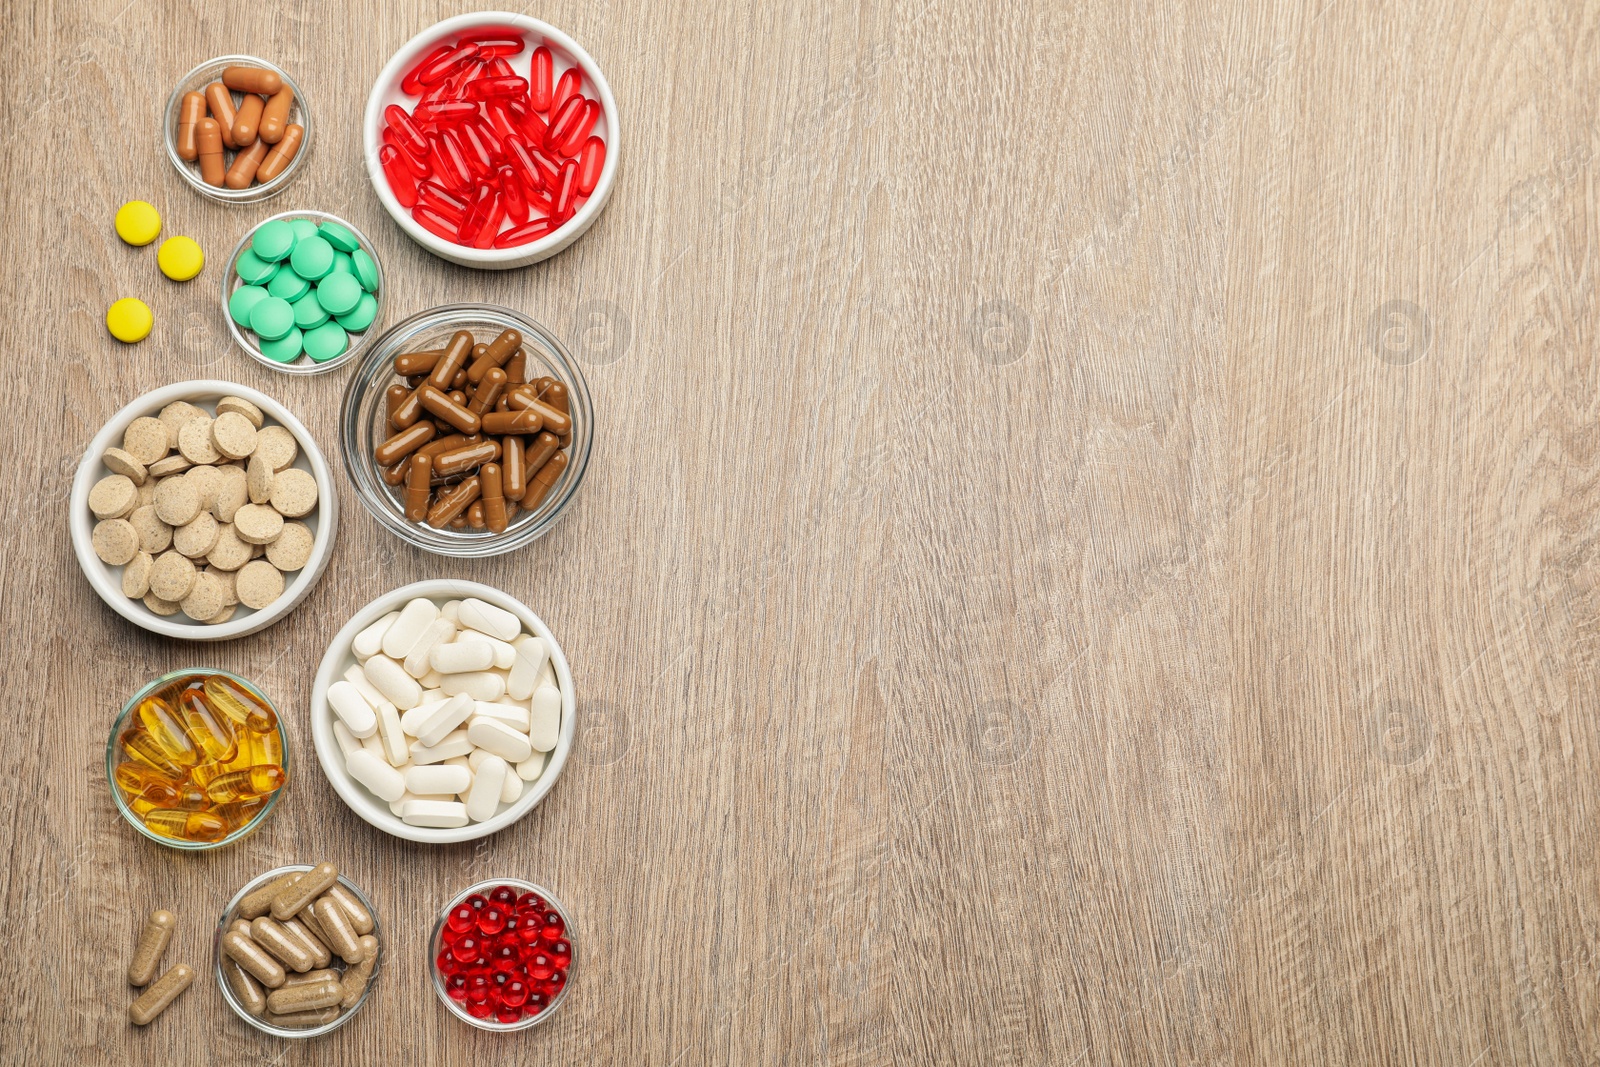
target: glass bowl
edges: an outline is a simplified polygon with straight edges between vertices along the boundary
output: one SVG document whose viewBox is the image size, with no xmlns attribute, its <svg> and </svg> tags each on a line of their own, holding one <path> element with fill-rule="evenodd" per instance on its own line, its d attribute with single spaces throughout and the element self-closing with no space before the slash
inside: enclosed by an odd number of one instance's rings
<svg viewBox="0 0 1600 1067">
<path fill-rule="evenodd" d="M 167 156 L 182 178 L 193 188 L 207 198 L 224 203 L 241 204 L 256 203 L 280 194 L 302 169 L 312 152 L 314 131 L 310 113 L 311 109 L 299 83 L 280 67 L 259 57 L 241 54 L 220 56 L 202 63 L 191 70 L 180 80 L 170 96 L 165 110 L 163 133 Z M 295 94 L 287 122 L 301 125 L 305 132 L 300 149 L 281 174 L 271 182 L 255 184 L 239 190 L 211 186 L 201 179 L 198 163 L 183 160 L 177 152 L 177 126 L 182 97 L 189 92 L 203 92 L 206 86 L 220 80 L 223 69 L 233 65 L 257 66 L 276 72 Z"/>
<path fill-rule="evenodd" d="M 262 1018 L 250 1014 L 238 1000 L 222 969 L 224 955 L 221 945 L 223 936 L 236 919 L 240 902 L 253 890 L 282 875 L 312 870 L 312 864 L 288 864 L 266 872 L 249 881 L 231 898 L 218 922 L 214 935 L 213 975 L 225 1001 L 242 1020 L 259 1031 L 279 1038 L 304 1039 L 325 1035 L 347 1024 L 365 1006 L 377 984 L 384 964 L 382 927 L 378 911 L 369 897 L 341 873 L 337 882 L 350 891 L 373 916 L 373 934 L 380 942 L 379 960 L 361 997 L 352 1007 L 329 1022 L 318 1026 L 295 1029 L 276 1026 Z"/>
<path fill-rule="evenodd" d="M 142 687 L 131 697 L 115 720 L 106 744 L 106 776 L 114 803 L 125 820 L 145 837 L 165 847 L 183 851 L 199 852 L 224 847 L 249 836 L 268 818 L 288 787 L 292 776 L 290 747 L 282 716 L 274 704 L 252 683 L 227 671 L 208 668 L 190 668 L 165 673 Z M 166 836 L 151 830 L 125 797 L 115 778 L 116 766 L 124 761 L 120 740 L 139 704 L 146 698 L 185 678 L 204 678 L 213 676 L 223 678 L 245 690 L 273 713 L 276 720 L 275 731 L 282 754 L 280 764 L 286 775 L 285 783 L 272 793 L 260 810 L 244 824 L 216 841 L 190 841 Z"/>
<path fill-rule="evenodd" d="M 578 963 L 576 941 L 570 913 L 550 891 L 536 884 L 522 879 L 505 877 L 482 881 L 468 887 L 453 897 L 442 909 L 430 938 L 427 959 L 433 987 L 437 996 L 450 1012 L 468 1025 L 491 1032 L 511 1032 L 525 1030 L 544 1023 L 555 1014 L 570 992 Z M 474 893 L 486 893 L 500 885 L 509 885 L 523 892 L 535 893 L 562 917 L 564 928 L 563 938 L 573 947 L 571 961 L 566 971 L 567 978 L 560 990 L 543 1011 L 531 1016 L 525 1016 L 513 1023 L 500 1023 L 491 1018 L 476 1018 L 450 997 L 445 985 L 445 976 L 439 971 L 437 959 L 442 947 L 446 920 L 453 909 Z"/>
<path fill-rule="evenodd" d="M 489 557 L 522 548 L 547 533 L 565 511 L 583 481 L 591 451 L 594 415 L 585 377 L 562 344 L 546 328 L 519 312 L 488 304 L 454 304 L 428 310 L 394 325 L 370 348 L 347 386 L 341 413 L 341 443 L 346 470 L 364 507 L 392 532 L 417 548 L 443 555 L 461 557 Z M 372 457 L 376 446 L 388 436 L 384 394 L 390 385 L 404 381 L 394 373 L 393 360 L 397 354 L 442 347 L 455 331 L 464 329 L 485 340 L 510 327 L 522 332 L 529 377 L 549 375 L 567 386 L 573 428 L 569 465 L 536 510 L 519 512 L 504 532 L 496 534 L 486 530 L 436 528 L 408 520 L 403 513 L 403 490 L 386 486 Z"/>
<path fill-rule="evenodd" d="M 309 210 L 283 212 L 262 220 L 245 233 L 230 254 L 221 284 L 222 313 L 235 342 L 259 363 L 281 373 L 309 376 L 327 373 L 355 360 L 370 344 L 381 336 L 381 324 L 386 302 L 383 262 L 372 242 L 361 230 L 343 218 L 324 212 Z M 378 275 L 378 285 L 374 296 L 378 305 L 372 323 L 363 331 L 349 333 L 350 343 L 346 351 L 333 359 L 318 364 L 302 353 L 287 364 L 267 357 L 252 339 L 255 335 L 242 330 L 228 309 L 231 295 L 246 283 L 239 277 L 237 269 L 240 256 L 251 244 L 256 233 L 269 222 L 304 219 L 316 222 L 332 222 L 349 230 L 373 261 Z"/>
</svg>

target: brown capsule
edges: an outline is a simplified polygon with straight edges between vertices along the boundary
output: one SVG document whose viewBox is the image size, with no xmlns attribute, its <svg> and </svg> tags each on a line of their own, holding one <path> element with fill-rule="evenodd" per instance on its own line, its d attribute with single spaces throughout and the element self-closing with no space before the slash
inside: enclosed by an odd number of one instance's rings
<svg viewBox="0 0 1600 1067">
<path fill-rule="evenodd" d="M 522 503 L 524 507 L 531 509 L 537 507 L 548 493 L 568 465 L 568 455 L 564 452 L 558 452 L 534 477 L 527 488 Z"/>
<path fill-rule="evenodd" d="M 475 474 L 438 496 L 429 512 L 427 519 L 428 524 L 438 528 L 450 523 L 458 517 L 463 517 L 463 513 L 478 497 L 481 491 L 481 481 Z"/>
<path fill-rule="evenodd" d="M 286 977 L 286 970 L 273 956 L 251 938 L 236 928 L 223 935 L 221 944 L 223 952 L 237 962 L 266 988 L 275 989 L 283 985 Z"/>
<path fill-rule="evenodd" d="M 519 349 L 515 355 L 504 366 L 509 384 L 522 384 L 526 382 L 526 378 L 528 358 L 525 349 Z"/>
<path fill-rule="evenodd" d="M 416 455 L 426 455 L 436 459 L 439 454 L 466 445 L 477 443 L 481 438 L 476 436 L 470 437 L 466 435 L 456 433 L 435 439 L 419 449 Z"/>
<path fill-rule="evenodd" d="M 448 524 L 451 529 L 466 529 L 468 526 L 468 520 L 466 514 L 459 514 L 451 519 Z"/>
<path fill-rule="evenodd" d="M 513 436 L 501 438 L 502 452 L 501 460 L 503 471 L 503 495 L 509 501 L 514 502 L 522 497 L 526 481 L 525 455 L 520 438 Z"/>
<path fill-rule="evenodd" d="M 348 964 L 359 962 L 361 950 L 358 938 L 346 914 L 336 900 L 324 895 L 310 905 L 329 948 Z"/>
<path fill-rule="evenodd" d="M 207 86 L 203 93 L 209 107 L 211 117 L 219 124 L 222 141 L 226 148 L 233 149 L 237 147 L 232 136 L 232 130 L 238 113 L 231 94 L 222 82 L 216 82 Z"/>
<path fill-rule="evenodd" d="M 157 1017 L 192 983 L 195 973 L 189 966 L 180 963 L 165 973 L 145 990 L 128 1008 L 128 1019 L 135 1025 L 142 1026 L 147 1025 Z"/>
<path fill-rule="evenodd" d="M 263 109 L 258 129 L 258 135 L 260 140 L 270 145 L 278 143 L 285 134 L 288 118 L 294 98 L 293 90 L 285 85 L 270 96 Z"/>
<path fill-rule="evenodd" d="M 253 940 L 288 968 L 300 973 L 311 970 L 315 965 L 314 955 L 307 947 L 285 931 L 281 925 L 269 916 L 260 916 L 251 923 L 251 936 Z"/>
<path fill-rule="evenodd" d="M 483 440 L 473 444 L 467 444 L 440 454 L 433 459 L 433 472 L 434 476 L 447 477 L 474 469 L 482 464 L 497 461 L 500 447 L 496 440 Z"/>
<path fill-rule="evenodd" d="M 539 410 L 530 408 L 521 410 L 502 412 L 491 412 L 482 416 L 482 428 L 485 433 L 496 435 L 530 435 L 538 433 L 543 427 L 543 415 Z"/>
<path fill-rule="evenodd" d="M 507 393 L 503 392 L 496 402 L 496 411 L 506 411 L 511 410 L 509 400 Z"/>
<path fill-rule="evenodd" d="M 403 485 L 407 478 L 412 457 L 407 457 L 391 466 L 381 468 L 381 479 L 387 486 L 396 487 Z"/>
<path fill-rule="evenodd" d="M 394 413 L 399 404 L 411 393 L 404 385 L 397 383 L 389 386 L 385 392 L 385 416 L 392 423 Z"/>
<path fill-rule="evenodd" d="M 333 885 L 338 883 L 338 868 L 330 861 L 323 861 L 302 875 L 295 883 L 284 888 L 272 901 L 271 912 L 272 918 L 280 920 L 293 917 Z"/>
<path fill-rule="evenodd" d="M 480 499 L 472 504 L 468 509 L 466 515 L 468 527 L 479 530 L 485 529 L 487 524 L 485 519 L 483 501 Z"/>
<path fill-rule="evenodd" d="M 464 408 L 467 407 L 469 398 L 465 392 L 459 389 L 455 389 L 446 394 L 452 402 Z"/>
<path fill-rule="evenodd" d="M 283 80 L 278 73 L 264 68 L 238 65 L 225 67 L 222 73 L 222 83 L 230 89 L 244 93 L 259 94 L 265 96 L 277 93 L 283 86 Z"/>
<path fill-rule="evenodd" d="M 405 399 L 398 404 L 390 416 L 390 423 L 398 429 L 408 428 L 420 420 L 424 412 L 421 401 L 421 390 L 426 382 L 416 387 Z"/>
<path fill-rule="evenodd" d="M 570 402 L 567 387 L 559 381 L 552 381 L 540 398 L 543 402 L 565 414 L 570 414 Z"/>
<path fill-rule="evenodd" d="M 526 446 L 524 460 L 525 482 L 546 465 L 559 449 L 559 442 L 555 435 L 548 432 L 543 432 Z M 532 503 L 524 496 L 517 499 L 524 501 L 524 507 L 531 507 Z"/>
<path fill-rule="evenodd" d="M 163 955 L 171 939 L 176 923 L 176 916 L 168 910 L 156 909 L 150 913 L 138 940 L 127 973 L 130 984 L 143 987 L 154 977 Z"/>
<path fill-rule="evenodd" d="M 405 514 L 408 520 L 419 522 L 426 518 L 431 494 L 431 484 L 433 460 L 431 456 L 418 454 L 411 458 L 406 482 L 405 503 Z"/>
<path fill-rule="evenodd" d="M 206 116 L 206 99 L 200 92 L 189 92 L 184 95 L 181 101 L 177 129 L 177 152 L 180 158 L 186 161 L 195 161 L 198 157 L 197 129 L 199 121 Z"/>
<path fill-rule="evenodd" d="M 571 419 L 569 415 L 554 408 L 538 399 L 529 386 L 524 385 L 509 391 L 511 407 L 517 409 L 538 411 L 541 415 L 543 426 L 551 432 L 559 436 L 571 432 Z"/>
<path fill-rule="evenodd" d="M 451 390 L 456 391 L 464 389 L 467 383 L 466 372 L 464 368 L 456 371 L 451 380 L 450 385 Z"/>
<path fill-rule="evenodd" d="M 363 954 L 362 959 L 345 970 L 342 980 L 343 995 L 339 1007 L 344 1010 L 352 1008 L 366 990 L 377 963 L 380 950 L 378 939 L 369 932 L 359 938 Z"/>
<path fill-rule="evenodd" d="M 473 344 L 472 333 L 463 330 L 455 333 L 445 348 L 443 353 L 429 373 L 428 381 L 436 390 L 443 391 L 451 388 L 457 372 L 463 370 Z"/>
<path fill-rule="evenodd" d="M 425 374 L 431 371 L 443 354 L 443 349 L 406 353 L 396 356 L 394 363 L 395 373 L 402 377 Z"/>
<path fill-rule="evenodd" d="M 248 188 L 255 180 L 260 166 L 269 150 L 269 146 L 258 140 L 236 154 L 232 163 L 226 171 L 224 182 L 227 188 L 238 190 Z"/>
<path fill-rule="evenodd" d="M 258 182 L 265 184 L 277 179 L 288 167 L 299 151 L 304 137 L 304 127 L 298 124 L 289 124 L 282 137 L 267 154 L 256 174 Z"/>
<path fill-rule="evenodd" d="M 492 411 L 506 385 L 507 380 L 505 372 L 499 368 L 491 368 L 477 385 L 469 405 L 469 410 L 481 416 L 487 412 Z"/>
<path fill-rule="evenodd" d="M 481 381 L 491 367 L 503 367 L 520 349 L 522 342 L 522 335 L 516 329 L 506 329 L 490 343 L 482 354 L 468 369 L 468 380 L 474 383 Z"/>
<path fill-rule="evenodd" d="M 393 435 L 383 442 L 375 449 L 374 458 L 380 464 L 386 466 L 394 464 L 434 438 L 436 432 L 432 423 L 420 422 Z"/>
<path fill-rule="evenodd" d="M 343 987 L 337 979 L 324 979 L 319 981 L 299 983 L 288 985 L 273 991 L 267 998 L 267 1010 L 276 1015 L 281 1015 L 335 1006 L 343 998 Z"/>
<path fill-rule="evenodd" d="M 431 381 L 418 389 L 422 406 L 428 411 L 449 423 L 462 433 L 470 434 L 477 433 L 480 428 L 480 417 L 433 385 Z"/>
<path fill-rule="evenodd" d="M 283 988 L 293 985 L 317 982 L 329 979 L 339 979 L 341 971 L 328 967 L 322 967 L 302 974 L 290 974 L 286 980 Z"/>
<path fill-rule="evenodd" d="M 246 148 L 256 143 L 259 123 L 264 110 L 265 101 L 260 96 L 253 94 L 246 94 L 238 108 L 233 125 L 233 138 L 237 148 Z"/>
<path fill-rule="evenodd" d="M 227 172 L 223 152 L 223 142 L 217 120 L 206 118 L 197 123 L 197 147 L 201 177 L 206 184 L 216 187 L 223 186 Z"/>
<path fill-rule="evenodd" d="M 503 490 L 502 469 L 498 463 L 486 463 L 479 470 L 482 486 L 482 498 L 484 518 L 489 529 L 495 533 L 503 533 L 508 524 Z"/>
<path fill-rule="evenodd" d="M 232 958 L 224 956 L 219 962 L 224 978 L 236 999 L 249 1015 L 260 1016 L 266 1009 L 266 995 L 259 983 Z"/>
<path fill-rule="evenodd" d="M 282 1014 L 266 1014 L 265 1019 L 269 1024 L 281 1029 L 304 1029 L 324 1025 L 337 1019 L 342 1012 L 337 1006 Z"/>
<path fill-rule="evenodd" d="M 316 968 L 325 968 L 331 963 L 331 954 L 327 946 L 299 919 L 286 919 L 280 924 L 286 933 L 300 942 L 311 954 Z"/>
</svg>

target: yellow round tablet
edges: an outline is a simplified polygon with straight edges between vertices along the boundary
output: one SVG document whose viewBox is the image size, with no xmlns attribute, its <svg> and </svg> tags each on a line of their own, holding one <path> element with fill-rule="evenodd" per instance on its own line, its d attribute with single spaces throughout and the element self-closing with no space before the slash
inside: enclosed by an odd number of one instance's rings
<svg viewBox="0 0 1600 1067">
<path fill-rule="evenodd" d="M 109 331 L 117 340 L 127 343 L 137 342 L 148 336 L 153 326 L 153 315 L 146 304 L 136 298 L 125 298 L 115 301 L 108 310 L 105 320 Z"/>
<path fill-rule="evenodd" d="M 141 246 L 151 243 L 159 234 L 161 227 L 160 215 L 152 204 L 142 201 L 130 201 L 121 206 L 115 217 L 115 228 L 120 238 L 130 245 Z"/>
<path fill-rule="evenodd" d="M 168 277 L 176 281 L 187 281 L 199 274 L 204 264 L 204 254 L 198 243 L 187 236 L 176 236 L 168 239 L 162 244 L 158 252 L 158 265 L 162 272 Z"/>
</svg>

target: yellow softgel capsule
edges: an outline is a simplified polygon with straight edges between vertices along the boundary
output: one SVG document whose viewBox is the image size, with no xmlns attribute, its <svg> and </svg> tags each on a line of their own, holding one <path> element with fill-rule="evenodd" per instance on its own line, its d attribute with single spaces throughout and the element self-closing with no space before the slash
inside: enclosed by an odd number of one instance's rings
<svg viewBox="0 0 1600 1067">
<path fill-rule="evenodd" d="M 120 238 L 130 245 L 144 246 L 155 240 L 161 230 L 161 219 L 154 206 L 145 201 L 130 201 L 121 206 L 115 215 L 115 228 Z"/>
<path fill-rule="evenodd" d="M 147 305 L 135 298 L 125 298 L 115 301 L 109 308 L 106 317 L 106 322 L 109 332 L 117 339 L 125 343 L 134 343 L 142 340 L 150 333 L 153 326 L 153 316 Z"/>
<path fill-rule="evenodd" d="M 204 266 L 204 254 L 198 243 L 186 236 L 176 236 L 164 241 L 158 252 L 158 266 L 165 275 L 174 281 L 187 281 L 199 274 Z"/>
</svg>

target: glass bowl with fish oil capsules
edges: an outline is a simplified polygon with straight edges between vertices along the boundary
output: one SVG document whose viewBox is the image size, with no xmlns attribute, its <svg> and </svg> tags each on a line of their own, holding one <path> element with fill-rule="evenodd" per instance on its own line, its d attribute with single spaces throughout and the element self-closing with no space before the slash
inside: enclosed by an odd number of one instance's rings
<svg viewBox="0 0 1600 1067">
<path fill-rule="evenodd" d="M 222 669 L 191 668 L 163 674 L 137 691 L 120 712 L 107 740 L 106 771 L 114 802 L 126 821 L 147 838 L 172 849 L 199 851 L 226 846 L 252 833 L 271 813 L 289 780 L 290 756 L 285 728 L 272 702 L 251 683 Z"/>
</svg>

